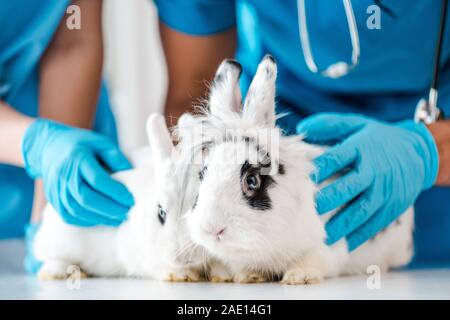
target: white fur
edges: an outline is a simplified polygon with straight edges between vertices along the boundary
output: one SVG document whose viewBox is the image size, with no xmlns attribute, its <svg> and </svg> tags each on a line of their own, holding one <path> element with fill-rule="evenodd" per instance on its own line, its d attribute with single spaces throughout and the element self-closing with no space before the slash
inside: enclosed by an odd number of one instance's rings
<svg viewBox="0 0 450 320">
<path fill-rule="evenodd" d="M 191 179 L 190 165 L 179 151 L 175 151 L 163 117 L 159 115 L 153 115 L 149 118 L 147 129 L 151 145 L 153 159 L 147 159 L 147 163 L 132 170 L 114 174 L 113 177 L 126 185 L 134 196 L 135 204 L 130 210 L 126 221 L 117 228 L 103 227 L 80 228 L 66 224 L 52 206 L 48 205 L 45 210 L 42 223 L 34 241 L 34 253 L 39 260 L 43 261 L 43 265 L 39 273 L 42 278 L 63 278 L 67 276 L 67 268 L 71 265 L 76 265 L 89 275 L 100 276 L 124 276 L 141 277 L 170 280 L 199 280 L 202 273 L 202 261 L 200 253 L 187 236 L 183 213 L 192 207 L 197 186 L 196 179 Z M 162 226 L 157 217 L 157 204 L 163 205 L 167 213 L 167 220 Z"/>
<path fill-rule="evenodd" d="M 179 132 L 183 139 L 190 142 L 195 146 L 204 145 L 208 150 L 205 162 L 207 170 L 199 188 L 198 200 L 195 209 L 187 215 L 188 225 L 193 241 L 206 249 L 215 260 L 212 266 L 211 277 L 225 280 L 230 277 L 224 274 L 224 266 L 218 266 L 217 260 L 224 264 L 236 282 L 258 282 L 280 276 L 284 283 L 293 284 L 318 282 L 323 278 L 347 274 L 365 273 L 369 265 L 378 265 L 382 271 L 405 265 L 411 260 L 412 252 L 413 208 L 408 209 L 399 219 L 400 223 L 393 223 L 384 231 L 352 252 L 348 252 L 345 239 L 332 246 L 325 245 L 325 223 L 334 213 L 318 216 L 315 206 L 315 194 L 318 188 L 314 185 L 309 176 L 313 169 L 312 159 L 323 152 L 323 148 L 305 143 L 300 136 L 284 137 L 275 125 L 275 91 L 276 65 L 273 60 L 267 57 L 261 63 L 251 85 L 242 112 L 229 103 L 238 95 L 235 91 L 237 81 L 235 65 L 225 61 L 220 67 L 215 79 L 221 83 L 213 83 L 210 99 L 214 105 L 209 113 L 189 119 L 191 130 L 184 129 Z M 267 150 L 276 150 L 280 152 L 274 164 L 283 163 L 286 173 L 272 175 L 276 182 L 268 191 L 272 206 L 270 210 L 260 211 L 250 207 L 242 195 L 240 176 L 241 165 L 249 158 L 258 158 L 260 154 L 255 144 Z M 247 143 L 244 139 L 250 137 L 258 143 Z M 267 139 L 267 131 L 271 129 L 272 139 Z"/>
</svg>

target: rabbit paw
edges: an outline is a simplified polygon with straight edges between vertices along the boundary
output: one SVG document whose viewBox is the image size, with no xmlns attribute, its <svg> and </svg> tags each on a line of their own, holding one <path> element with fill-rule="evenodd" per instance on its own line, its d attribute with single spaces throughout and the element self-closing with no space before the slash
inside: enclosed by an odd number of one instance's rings
<svg viewBox="0 0 450 320">
<path fill-rule="evenodd" d="M 167 274 L 167 275 L 164 279 L 165 281 L 172 282 L 196 282 L 205 281 L 203 273 L 200 270 L 192 268 L 187 268 L 185 269 L 175 270 Z"/>
<path fill-rule="evenodd" d="M 215 283 L 228 282 L 232 282 L 233 280 L 233 274 L 228 270 L 227 266 L 219 262 L 213 261 L 210 266 L 209 279 L 210 281 Z"/>
<path fill-rule="evenodd" d="M 233 275 L 228 273 L 212 273 L 209 278 L 210 278 L 210 281 L 216 283 L 221 283 L 232 282 L 233 280 Z"/>
<path fill-rule="evenodd" d="M 39 270 L 37 276 L 39 280 L 46 281 L 58 280 L 71 279 L 81 279 L 86 278 L 89 276 L 84 272 L 77 266 L 69 264 L 64 262 L 58 261 L 48 261 L 43 263 L 43 264 Z"/>
<path fill-rule="evenodd" d="M 316 284 L 322 281 L 322 275 L 319 269 L 311 268 L 294 268 L 288 270 L 284 275 L 281 281 L 284 284 L 292 285 L 305 284 Z"/>
<path fill-rule="evenodd" d="M 222 276 L 216 275 L 211 275 L 210 277 L 210 281 L 214 283 L 224 283 L 233 282 L 233 276 L 231 275 Z"/>
<path fill-rule="evenodd" d="M 268 282 L 268 278 L 259 273 L 255 272 L 251 272 L 249 273 L 237 274 L 233 276 L 233 281 L 239 283 L 259 283 Z"/>
</svg>

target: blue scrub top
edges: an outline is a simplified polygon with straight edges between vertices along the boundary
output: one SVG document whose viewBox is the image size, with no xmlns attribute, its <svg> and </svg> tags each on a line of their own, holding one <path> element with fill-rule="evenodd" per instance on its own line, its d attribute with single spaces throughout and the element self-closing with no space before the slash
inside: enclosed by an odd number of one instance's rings
<svg viewBox="0 0 450 320">
<path fill-rule="evenodd" d="M 238 30 L 238 46 L 237 57 L 243 65 L 242 89 L 244 93 L 260 60 L 266 52 L 272 54 L 277 60 L 279 74 L 277 82 L 277 109 L 291 114 L 280 120 L 280 125 L 289 133 L 295 133 L 295 126 L 299 120 L 314 113 L 332 111 L 360 113 L 388 121 L 396 121 L 412 118 L 419 98 L 425 96 L 430 82 L 440 14 L 440 0 L 415 1 L 412 5 L 410 0 L 387 0 L 383 1 L 363 0 L 352 1 L 353 8 L 359 33 L 361 52 L 360 63 L 352 72 L 342 78 L 332 79 L 311 73 L 305 63 L 300 41 L 297 0 L 276 1 L 242 0 L 156 0 L 159 16 L 163 23 L 180 32 L 199 36 L 217 33 L 236 25 Z M 414 264 L 443 262 L 450 263 L 450 188 L 434 188 L 423 193 L 416 202 L 415 253 Z M 352 50 L 347 21 L 342 1 L 318 0 L 306 0 L 306 16 L 311 47 L 316 63 L 321 71 L 337 61 L 350 61 Z M 446 114 L 450 114 L 450 23 L 448 23 L 442 53 L 439 104 Z M 381 2 L 381 29 L 368 29 L 366 25 L 368 17 L 367 7 Z"/>
<path fill-rule="evenodd" d="M 41 57 L 48 46 L 59 24 L 65 13 L 70 0 L 17 0 L 13 1 L 0 1 L 0 99 L 5 101 L 17 110 L 31 116 L 36 116 L 38 109 L 38 65 Z M 28 177 L 23 169 L 6 165 L 0 163 L 0 239 L 22 236 L 24 225 L 28 222 L 31 210 L 33 189 L 33 181 Z M 101 91 L 94 128 L 98 131 L 111 137 L 116 138 L 116 129 L 112 114 L 110 110 L 106 88 L 103 84 Z"/>
</svg>

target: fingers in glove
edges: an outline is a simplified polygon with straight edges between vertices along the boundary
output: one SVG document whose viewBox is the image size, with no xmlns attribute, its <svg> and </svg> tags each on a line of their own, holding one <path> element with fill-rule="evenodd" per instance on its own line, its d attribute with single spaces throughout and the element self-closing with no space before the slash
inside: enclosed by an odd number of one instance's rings
<svg viewBox="0 0 450 320">
<path fill-rule="evenodd" d="M 312 142 L 326 144 L 332 141 L 341 141 L 350 135 L 362 128 L 367 123 L 367 119 L 359 115 L 334 113 L 320 113 L 309 117 L 298 123 L 296 129 L 298 134 L 304 134 L 306 140 Z"/>
<path fill-rule="evenodd" d="M 346 143 L 344 142 L 333 147 L 329 149 L 324 153 L 318 157 L 314 160 L 315 170 L 311 176 L 311 177 L 315 183 L 319 184 L 333 175 L 338 173 L 344 169 L 348 167 L 355 162 L 358 156 L 358 152 L 356 148 L 350 143 Z"/>
<path fill-rule="evenodd" d="M 398 218 L 398 212 L 395 212 L 392 207 L 388 206 L 384 206 L 378 209 L 376 213 L 365 223 L 358 228 L 347 236 L 347 242 L 349 250 L 353 251 L 368 240 L 371 239 L 378 233 L 386 228 L 394 221 Z"/>
<path fill-rule="evenodd" d="M 372 182 L 371 178 L 362 176 L 358 171 L 353 170 L 339 178 L 319 191 L 316 196 L 317 209 L 319 214 L 323 214 L 340 207 L 344 205 L 348 202 L 354 199 L 369 187 Z"/>
<path fill-rule="evenodd" d="M 123 184 L 113 179 L 101 166 L 92 154 L 86 154 L 80 166 L 80 171 L 83 178 L 92 189 L 115 201 L 119 204 L 128 207 L 132 206 L 134 202 L 133 196 Z"/>
<path fill-rule="evenodd" d="M 351 233 L 366 222 L 372 217 L 382 204 L 382 199 L 373 196 L 373 192 L 368 190 L 357 198 L 356 200 L 347 207 L 343 209 L 330 219 L 327 223 L 325 228 L 328 236 L 327 241 L 328 244 L 333 244 Z"/>
</svg>

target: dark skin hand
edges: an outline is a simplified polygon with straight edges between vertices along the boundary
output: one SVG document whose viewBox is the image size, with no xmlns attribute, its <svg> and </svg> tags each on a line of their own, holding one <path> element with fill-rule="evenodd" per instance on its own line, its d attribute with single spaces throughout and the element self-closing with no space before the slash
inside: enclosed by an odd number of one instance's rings
<svg viewBox="0 0 450 320">
<path fill-rule="evenodd" d="M 450 120 L 446 120 L 442 121 L 439 121 L 428 126 L 428 128 L 432 134 L 436 143 L 439 155 L 439 168 L 438 175 L 437 179 L 435 183 L 438 186 L 450 186 Z"/>
<path fill-rule="evenodd" d="M 207 83 L 212 80 L 217 68 L 222 60 L 234 57 L 236 45 L 236 29 L 232 28 L 223 32 L 208 36 L 194 36 L 175 31 L 162 23 L 160 23 L 160 32 L 164 51 L 168 69 L 169 82 L 165 108 L 165 114 L 168 125 L 174 125 L 181 114 L 187 111 L 192 111 L 192 104 L 204 97 L 207 90 Z"/>
<path fill-rule="evenodd" d="M 52 119 L 74 126 L 85 128 L 90 128 L 93 122 L 100 89 L 103 58 L 103 44 L 101 24 L 101 18 L 102 0 L 76 0 L 71 2 L 81 8 L 81 29 L 69 30 L 66 26 L 67 13 L 63 18 L 50 44 L 40 62 L 40 74 L 39 113 L 41 117 Z"/>
</svg>

